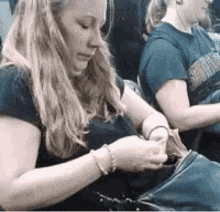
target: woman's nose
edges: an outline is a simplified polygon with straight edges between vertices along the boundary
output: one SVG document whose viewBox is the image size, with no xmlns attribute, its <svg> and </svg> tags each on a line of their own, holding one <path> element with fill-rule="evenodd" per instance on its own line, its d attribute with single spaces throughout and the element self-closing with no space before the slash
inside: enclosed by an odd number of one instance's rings
<svg viewBox="0 0 220 212">
<path fill-rule="evenodd" d="M 91 37 L 90 42 L 91 47 L 96 48 L 100 47 L 102 45 L 103 41 L 100 30 L 97 30 L 99 31 L 94 32 Z"/>
</svg>

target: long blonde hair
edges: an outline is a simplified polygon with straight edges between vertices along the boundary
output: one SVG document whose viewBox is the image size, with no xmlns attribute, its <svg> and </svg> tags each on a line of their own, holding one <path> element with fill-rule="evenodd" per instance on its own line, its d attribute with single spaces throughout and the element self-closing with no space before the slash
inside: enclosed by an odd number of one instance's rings
<svg viewBox="0 0 220 212">
<path fill-rule="evenodd" d="M 78 146 L 86 146 L 83 138 L 88 124 L 95 115 L 108 120 L 111 120 L 118 115 L 123 113 L 123 106 L 120 100 L 120 92 L 116 85 L 116 74 L 110 63 L 110 54 L 108 48 L 107 43 L 103 41 L 103 47 L 97 50 L 95 56 L 91 59 L 83 77 L 74 77 L 71 79 L 68 75 L 66 70 L 72 70 L 68 62 L 70 57 L 68 49 L 59 25 L 59 13 L 67 4 L 67 0 L 20 0 L 16 8 L 14 19 L 11 27 L 3 46 L 1 67 L 12 64 L 30 73 L 35 105 L 39 113 L 42 123 L 46 129 L 45 137 L 47 150 L 55 155 L 64 158 L 70 157 L 76 152 Z M 108 109 L 108 104 L 113 105 L 114 111 Z"/>
<path fill-rule="evenodd" d="M 167 7 L 166 0 L 151 0 L 149 4 L 147 9 L 147 13 L 145 21 L 146 25 L 146 31 L 149 33 L 153 30 L 156 25 L 160 22 L 165 15 L 167 10 Z"/>
</svg>

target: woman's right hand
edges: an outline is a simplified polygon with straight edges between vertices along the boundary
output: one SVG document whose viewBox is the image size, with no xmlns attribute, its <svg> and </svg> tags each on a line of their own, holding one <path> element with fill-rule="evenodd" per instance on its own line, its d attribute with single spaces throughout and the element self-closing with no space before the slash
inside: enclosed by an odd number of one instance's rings
<svg viewBox="0 0 220 212">
<path fill-rule="evenodd" d="M 167 155 L 163 153 L 162 148 L 161 146 L 154 141 L 147 141 L 140 138 L 136 136 L 129 136 L 120 139 L 113 143 L 108 146 L 111 150 L 116 160 L 116 165 L 118 170 L 119 169 L 125 171 L 137 172 L 142 171 L 149 169 L 157 169 L 161 168 L 163 164 L 167 159 Z"/>
</svg>

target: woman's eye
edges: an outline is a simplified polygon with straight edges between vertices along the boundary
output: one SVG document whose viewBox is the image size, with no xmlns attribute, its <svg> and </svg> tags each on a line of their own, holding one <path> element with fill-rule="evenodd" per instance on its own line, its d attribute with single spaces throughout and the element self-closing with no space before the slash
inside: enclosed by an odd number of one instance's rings
<svg viewBox="0 0 220 212">
<path fill-rule="evenodd" d="M 88 29 L 90 27 L 84 24 L 80 23 L 81 27 L 84 29 Z"/>
</svg>

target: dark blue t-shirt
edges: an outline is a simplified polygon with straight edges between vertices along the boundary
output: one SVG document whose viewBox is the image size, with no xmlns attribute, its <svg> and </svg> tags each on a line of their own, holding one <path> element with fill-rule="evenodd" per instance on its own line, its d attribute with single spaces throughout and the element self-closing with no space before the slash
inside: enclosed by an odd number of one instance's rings
<svg viewBox="0 0 220 212">
<path fill-rule="evenodd" d="M 36 165 L 37 168 L 50 166 L 65 162 L 83 155 L 87 153 L 92 149 L 98 149 L 105 143 L 109 144 L 123 137 L 131 135 L 138 135 L 129 117 L 124 116 L 124 117 L 119 116 L 113 123 L 104 121 L 104 120 L 95 119 L 91 121 L 88 127 L 89 133 L 85 135 L 85 140 L 88 146 L 88 148 L 81 147 L 72 157 L 65 159 L 59 158 L 49 153 L 46 149 L 44 133 L 45 129 L 42 125 L 40 118 L 34 104 L 33 93 L 32 94 L 30 75 L 26 72 L 14 66 L 8 66 L 0 70 L 0 114 L 14 117 L 33 124 L 39 128 L 42 132 L 40 148 Z M 43 209 L 46 210 L 101 210 L 105 209 L 97 205 L 99 198 L 92 193 L 97 190 L 106 195 L 113 197 L 120 197 L 125 194 L 130 175 L 126 173 L 116 172 L 106 177 L 102 178 L 71 197 L 60 203 Z M 124 90 L 124 85 L 123 80 L 119 77 L 117 77 L 117 83 L 122 95 Z M 113 108 L 109 105 L 111 111 Z"/>
<path fill-rule="evenodd" d="M 97 119 L 96 118 L 90 122 L 88 127 L 89 133 L 85 135 L 85 141 L 87 142 L 88 148 L 81 147 L 72 157 L 65 159 L 59 158 L 51 154 L 46 150 L 44 134 L 45 128 L 43 127 L 37 111 L 34 105 L 30 76 L 27 72 L 20 70 L 14 66 L 9 66 L 0 70 L 0 114 L 7 115 L 26 121 L 38 127 L 42 133 L 42 137 L 36 165 L 37 168 L 59 164 L 89 153 L 90 149 L 99 149 L 104 143 L 109 144 L 123 137 L 131 135 L 138 135 L 130 118 L 126 116 L 120 116 L 112 123 Z M 136 197 L 143 191 L 148 190 L 164 180 L 171 175 L 175 167 L 171 166 L 170 168 L 166 168 L 166 171 L 162 171 L 158 177 L 158 173 L 146 172 L 135 173 L 118 171 L 107 176 L 103 177 L 64 201 L 49 207 L 40 210 L 46 210 L 53 211 L 57 210 L 62 211 L 73 210 L 94 211 L 106 209 L 100 201 L 100 197 L 93 192 L 97 191 L 109 197 L 115 198 Z M 117 85 L 121 91 L 121 95 L 123 94 L 124 86 L 123 80 L 119 77 L 117 77 Z M 110 110 L 114 109 L 110 105 Z"/>
<path fill-rule="evenodd" d="M 13 117 L 18 118 L 31 123 L 40 128 L 40 120 L 34 105 L 30 79 L 28 73 L 18 69 L 14 66 L 8 66 L 0 70 L 0 114 L 3 115 L 8 115 Z"/>
<path fill-rule="evenodd" d="M 192 28 L 192 35 L 178 30 L 168 23 L 160 23 L 151 33 L 145 47 L 143 52 L 139 70 L 141 85 L 145 94 L 150 102 L 155 102 L 155 96 L 158 91 L 168 80 L 177 79 L 186 81 L 188 90 L 189 97 L 191 104 L 198 104 L 203 100 L 214 90 L 220 88 L 215 86 L 219 80 L 220 58 L 219 53 L 216 49 L 213 41 L 205 31 L 200 27 L 196 27 Z"/>
</svg>

